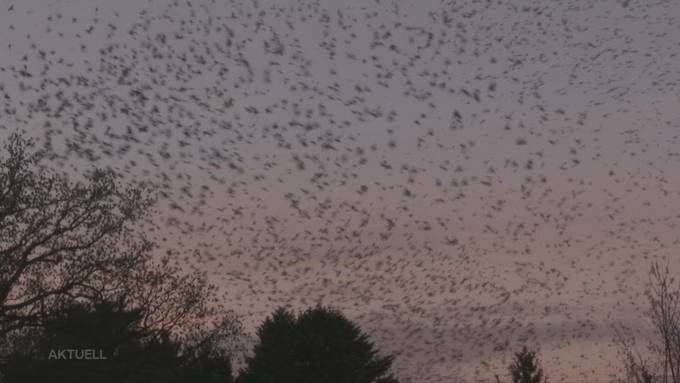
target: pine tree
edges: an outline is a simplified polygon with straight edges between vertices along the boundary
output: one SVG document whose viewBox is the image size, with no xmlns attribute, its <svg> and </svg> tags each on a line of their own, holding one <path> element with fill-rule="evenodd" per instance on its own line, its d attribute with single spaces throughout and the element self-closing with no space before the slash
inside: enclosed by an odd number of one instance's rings
<svg viewBox="0 0 680 383">
<path fill-rule="evenodd" d="M 319 306 L 305 311 L 297 315 L 283 307 L 279 309 L 258 328 L 259 341 L 255 348 L 253 357 L 247 359 L 247 366 L 240 372 L 237 383 L 398 383 L 389 371 L 393 360 L 392 356 L 382 357 L 359 327 L 335 309 Z"/>
<path fill-rule="evenodd" d="M 516 352 L 513 363 L 509 367 L 513 383 L 543 383 L 547 382 L 547 378 L 544 378 L 542 368 L 539 368 L 539 362 L 534 351 L 529 351 L 525 345 L 521 352 Z"/>
</svg>

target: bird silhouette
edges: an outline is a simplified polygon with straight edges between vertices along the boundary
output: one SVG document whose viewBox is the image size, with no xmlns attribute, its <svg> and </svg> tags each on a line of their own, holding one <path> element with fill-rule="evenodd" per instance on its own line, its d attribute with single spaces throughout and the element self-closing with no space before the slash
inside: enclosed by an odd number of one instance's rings
<svg viewBox="0 0 680 383">
<path fill-rule="evenodd" d="M 677 218 L 677 107 L 677 42 L 673 39 L 680 7 L 674 3 L 617 2 L 616 9 L 589 3 L 379 1 L 357 5 L 302 0 L 293 2 L 197 0 L 78 5 L 60 1 L 32 12 L 11 4 L 0 17 L 0 138 L 16 127 L 26 129 L 49 153 L 49 165 L 77 176 L 92 166 L 110 167 L 131 183 L 146 182 L 158 190 L 158 204 L 142 229 L 182 268 L 204 270 L 223 291 L 223 301 L 244 316 L 250 328 L 280 304 L 301 308 L 319 302 L 335 305 L 369 330 L 379 347 L 396 354 L 396 373 L 403 382 L 493 381 L 494 372 L 505 367 L 517 343 L 543 343 L 545 366 L 557 380 L 577 381 L 588 369 L 579 356 L 587 344 L 596 355 L 612 355 L 611 346 L 593 343 L 610 335 L 612 318 L 642 319 L 644 270 L 648 261 L 677 247 L 672 234 Z M 606 371 L 605 363 L 592 356 L 600 371 Z"/>
</svg>

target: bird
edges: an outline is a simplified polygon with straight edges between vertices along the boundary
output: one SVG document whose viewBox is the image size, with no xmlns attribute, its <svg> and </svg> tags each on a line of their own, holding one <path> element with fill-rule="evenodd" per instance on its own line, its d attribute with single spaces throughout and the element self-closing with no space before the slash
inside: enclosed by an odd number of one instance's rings
<svg viewBox="0 0 680 383">
<path fill-rule="evenodd" d="M 624 313 L 641 322 L 644 297 L 634 295 L 643 283 L 642 265 L 659 254 L 672 251 L 677 194 L 673 192 L 677 113 L 671 103 L 678 90 L 672 63 L 678 48 L 673 35 L 678 5 L 658 3 L 643 7 L 625 1 L 617 12 L 600 7 L 514 2 L 379 2 L 358 6 L 302 0 L 290 3 L 200 0 L 191 2 L 161 1 L 153 6 L 94 5 L 80 9 L 68 2 L 57 2 L 43 13 L 23 14 L 0 15 L 0 35 L 7 36 L 0 53 L 0 138 L 14 126 L 26 128 L 50 154 L 50 166 L 65 168 L 76 176 L 93 166 L 111 167 L 127 182 L 153 184 L 158 203 L 142 230 L 158 243 L 157 251 L 185 269 L 203 269 L 222 290 L 223 300 L 252 324 L 283 303 L 300 309 L 316 302 L 334 304 L 367 328 L 378 346 L 396 354 L 396 375 L 405 381 L 493 381 L 519 343 L 541 343 L 548 354 L 547 367 L 571 382 L 579 368 L 564 363 L 589 340 L 608 336 L 606 324 Z"/>
</svg>

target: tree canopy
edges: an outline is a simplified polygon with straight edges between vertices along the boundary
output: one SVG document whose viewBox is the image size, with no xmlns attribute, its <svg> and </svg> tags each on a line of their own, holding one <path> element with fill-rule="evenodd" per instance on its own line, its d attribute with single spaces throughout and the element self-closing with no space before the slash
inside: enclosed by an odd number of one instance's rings
<svg viewBox="0 0 680 383">
<path fill-rule="evenodd" d="M 121 303 L 107 302 L 93 305 L 74 304 L 62 310 L 39 329 L 24 332 L 21 338 L 17 338 L 12 351 L 1 364 L 5 382 L 38 382 L 47 381 L 80 382 L 178 382 L 229 383 L 233 381 L 229 357 L 219 347 L 214 338 L 195 349 L 182 343 L 168 331 L 150 332 L 142 327 L 143 310 L 126 310 Z"/>
<path fill-rule="evenodd" d="M 540 383 L 548 381 L 544 377 L 543 370 L 539 366 L 539 362 L 535 351 L 529 351 L 525 345 L 521 351 L 516 353 L 513 362 L 509 367 L 513 383 Z"/>
<path fill-rule="evenodd" d="M 310 383 L 315 382 L 338 383 L 396 383 L 397 381 L 389 372 L 393 360 L 392 356 L 380 357 L 372 344 L 358 326 L 350 321 L 340 312 L 332 308 L 319 306 L 305 311 L 297 315 L 285 308 L 278 308 L 257 330 L 258 342 L 254 350 L 254 355 L 247 359 L 247 365 L 241 372 L 237 380 L 240 383 L 278 383 L 285 382 Z"/>
<path fill-rule="evenodd" d="M 84 182 L 72 182 L 66 175 L 42 166 L 47 153 L 33 149 L 34 143 L 15 132 L 4 145 L 8 156 L 0 156 L 0 365 L 7 379 L 14 375 L 16 381 L 30 381 L 37 376 L 53 378 L 66 374 L 56 381 L 107 381 L 103 377 L 92 379 L 85 371 L 96 366 L 99 372 L 110 369 L 106 376 L 136 376 L 135 363 L 156 365 L 183 366 L 182 373 L 202 375 L 201 381 L 230 381 L 231 374 L 226 350 L 241 331 L 240 323 L 233 313 L 212 302 L 216 290 L 200 272 L 188 273 L 170 265 L 169 257 L 158 259 L 152 253 L 154 245 L 139 229 L 139 224 L 153 203 L 152 190 L 144 186 L 121 186 L 117 175 L 111 170 L 95 169 L 85 176 Z M 46 359 L 51 350 L 99 350 L 112 356 L 107 361 Z"/>
</svg>

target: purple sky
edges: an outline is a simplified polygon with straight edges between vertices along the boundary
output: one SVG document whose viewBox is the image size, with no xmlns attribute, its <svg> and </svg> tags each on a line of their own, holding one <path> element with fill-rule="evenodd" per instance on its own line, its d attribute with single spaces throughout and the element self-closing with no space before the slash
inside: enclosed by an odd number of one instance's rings
<svg viewBox="0 0 680 383">
<path fill-rule="evenodd" d="M 546 372 L 552 381 L 608 381 L 608 374 L 620 367 L 610 341 L 615 320 L 646 332 L 644 285 L 651 259 L 669 257 L 677 270 L 680 174 L 677 149 L 680 118 L 678 84 L 680 3 L 672 1 L 476 1 L 211 2 L 119 1 L 0 0 L 0 139 L 18 126 L 43 143 L 51 136 L 57 157 L 52 164 L 76 175 L 94 165 L 114 167 L 128 180 L 152 182 L 163 194 L 148 228 L 159 243 L 159 254 L 171 251 L 182 265 L 204 269 L 223 291 L 225 302 L 245 318 L 249 331 L 279 304 L 300 308 L 319 302 L 337 306 L 366 329 L 383 351 L 399 353 L 395 365 L 402 382 L 492 381 L 523 342 L 540 347 Z M 65 105 L 55 94 L 62 89 Z"/>
</svg>

